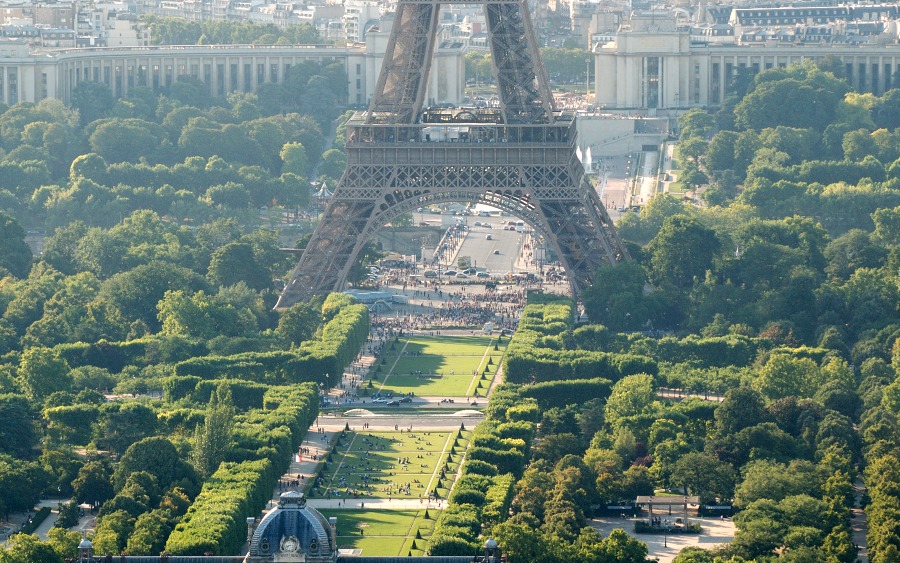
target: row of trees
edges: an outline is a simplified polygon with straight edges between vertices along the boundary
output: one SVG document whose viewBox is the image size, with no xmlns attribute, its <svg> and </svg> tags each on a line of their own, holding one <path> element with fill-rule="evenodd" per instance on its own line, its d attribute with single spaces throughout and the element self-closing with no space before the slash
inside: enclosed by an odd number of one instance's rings
<svg viewBox="0 0 900 563">
<path fill-rule="evenodd" d="M 262 24 L 246 21 L 227 21 L 223 20 L 207 21 L 194 21 L 171 17 L 146 16 L 143 21 L 150 26 L 152 42 L 157 45 L 202 45 L 206 44 L 223 45 L 245 44 L 268 45 L 297 45 L 322 43 L 319 34 L 311 24 L 292 25 L 281 28 L 273 24 Z"/>
</svg>

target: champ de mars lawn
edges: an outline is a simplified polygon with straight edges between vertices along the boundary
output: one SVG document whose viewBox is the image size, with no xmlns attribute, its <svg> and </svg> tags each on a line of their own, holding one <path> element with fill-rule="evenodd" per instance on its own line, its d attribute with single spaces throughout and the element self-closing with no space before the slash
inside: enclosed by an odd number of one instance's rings
<svg viewBox="0 0 900 563">
<path fill-rule="evenodd" d="M 479 395 L 484 395 L 505 351 L 507 339 L 489 335 L 445 336 L 414 335 L 394 342 L 373 371 L 373 388 L 377 391 L 398 394 L 412 393 L 419 396 L 465 397 Z"/>
</svg>

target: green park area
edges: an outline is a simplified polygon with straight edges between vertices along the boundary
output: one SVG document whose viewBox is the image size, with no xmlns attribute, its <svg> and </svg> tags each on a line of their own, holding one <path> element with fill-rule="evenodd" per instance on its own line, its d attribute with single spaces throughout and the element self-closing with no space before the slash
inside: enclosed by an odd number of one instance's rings
<svg viewBox="0 0 900 563">
<path fill-rule="evenodd" d="M 505 350 L 506 342 L 495 336 L 414 336 L 393 342 L 373 372 L 373 388 L 381 392 L 391 392 L 395 394 L 414 394 L 420 396 L 446 396 L 451 397 L 484 396 Z"/>
<path fill-rule="evenodd" d="M 349 549 L 360 550 L 360 555 L 371 556 L 411 556 L 424 555 L 427 542 L 433 531 L 436 518 L 440 512 L 435 509 L 407 510 L 330 510 L 324 509 L 320 511 L 326 518 L 337 517 L 337 544 L 339 549 Z"/>
<path fill-rule="evenodd" d="M 436 493 L 440 499 L 448 495 L 470 435 L 468 430 L 442 431 L 414 431 L 409 432 L 343 432 L 326 459 L 309 493 L 309 498 L 346 499 L 350 500 L 371 498 L 392 499 L 427 499 L 430 493 Z"/>
</svg>

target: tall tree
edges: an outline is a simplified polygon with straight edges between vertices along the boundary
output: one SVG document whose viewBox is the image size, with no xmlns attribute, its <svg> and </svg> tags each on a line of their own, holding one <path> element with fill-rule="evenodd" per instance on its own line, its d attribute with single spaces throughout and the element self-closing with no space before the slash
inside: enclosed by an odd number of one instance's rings
<svg viewBox="0 0 900 563">
<path fill-rule="evenodd" d="M 222 382 L 211 396 L 205 412 L 204 421 L 196 427 L 192 442 L 191 462 L 199 475 L 205 479 L 215 472 L 231 445 L 233 429 L 233 420 L 235 413 L 230 388 L 226 382 Z"/>
</svg>

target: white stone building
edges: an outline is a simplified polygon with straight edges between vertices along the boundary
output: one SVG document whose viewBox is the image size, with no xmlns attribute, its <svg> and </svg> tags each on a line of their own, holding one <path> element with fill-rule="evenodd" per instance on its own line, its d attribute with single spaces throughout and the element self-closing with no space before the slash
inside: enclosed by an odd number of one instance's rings
<svg viewBox="0 0 900 563">
<path fill-rule="evenodd" d="M 878 37 L 845 36 L 823 41 L 824 35 L 816 25 L 818 41 L 803 41 L 809 31 L 804 25 L 794 28 L 777 28 L 783 33 L 767 34 L 742 32 L 748 44 L 720 29 L 708 42 L 702 35 L 692 35 L 690 26 L 677 26 L 668 12 L 636 13 L 621 25 L 613 41 L 596 45 L 594 51 L 596 64 L 595 105 L 606 109 L 649 110 L 720 106 L 729 90 L 732 78 L 743 68 L 754 74 L 771 68 L 782 67 L 807 60 L 817 61 L 829 56 L 843 63 L 848 83 L 857 90 L 879 94 L 900 85 L 900 47 L 894 22 L 887 22 Z M 853 28 L 851 24 L 843 23 L 835 26 L 838 30 Z"/>
</svg>

